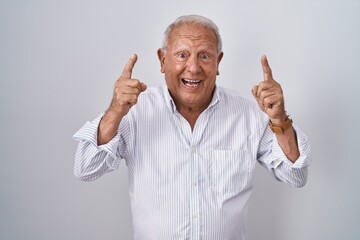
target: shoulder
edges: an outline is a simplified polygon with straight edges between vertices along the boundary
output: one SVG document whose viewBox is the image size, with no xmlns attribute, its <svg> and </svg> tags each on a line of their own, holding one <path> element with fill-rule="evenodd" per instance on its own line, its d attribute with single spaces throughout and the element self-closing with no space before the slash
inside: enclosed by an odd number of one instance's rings
<svg viewBox="0 0 360 240">
<path fill-rule="evenodd" d="M 164 95 L 162 87 L 149 87 L 148 89 L 140 94 L 138 100 L 138 104 L 143 105 L 143 104 L 148 105 L 152 105 L 156 104 L 157 105 L 164 102 Z"/>
<path fill-rule="evenodd" d="M 222 87 L 218 87 L 217 92 L 219 100 L 219 104 L 214 113 L 218 117 L 229 122 L 234 122 L 237 124 L 243 125 L 247 128 L 259 129 L 253 131 L 262 131 L 266 126 L 268 119 L 267 115 L 260 109 L 256 101 L 252 99 L 247 98 L 243 96 L 239 93 L 231 89 L 227 89 Z"/>
<path fill-rule="evenodd" d="M 260 109 L 256 101 L 252 99 L 247 98 L 243 96 L 239 93 L 233 90 L 221 87 L 218 87 L 219 107 L 218 109 L 219 113 L 229 117 L 233 116 L 238 119 L 240 115 L 242 117 L 247 117 L 251 119 L 257 119 L 261 122 L 266 122 L 268 118 L 266 114 Z"/>
<path fill-rule="evenodd" d="M 162 86 L 158 87 L 150 87 L 145 91 L 140 94 L 138 98 L 137 104 L 133 106 L 130 110 L 135 119 L 136 118 L 141 116 L 142 117 L 156 115 L 158 115 L 162 113 L 167 110 L 167 105 L 165 100 L 164 91 Z"/>
<path fill-rule="evenodd" d="M 243 107 L 250 108 L 254 110 L 258 110 L 258 107 L 256 102 L 247 98 L 243 96 L 238 92 L 234 90 L 222 87 L 221 86 L 217 86 L 217 90 L 220 102 L 222 102 L 222 105 L 234 107 L 238 106 L 239 107 Z"/>
<path fill-rule="evenodd" d="M 144 98 L 154 98 L 158 97 L 163 96 L 163 91 L 161 86 L 157 87 L 148 87 L 145 91 L 140 94 L 141 97 Z"/>
</svg>

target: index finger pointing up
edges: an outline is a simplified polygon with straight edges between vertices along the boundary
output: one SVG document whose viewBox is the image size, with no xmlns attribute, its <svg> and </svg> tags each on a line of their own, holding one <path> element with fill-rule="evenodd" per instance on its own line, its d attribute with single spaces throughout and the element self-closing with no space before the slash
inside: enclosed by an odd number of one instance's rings
<svg viewBox="0 0 360 240">
<path fill-rule="evenodd" d="M 124 78 L 126 78 L 130 79 L 132 75 L 132 71 L 137 60 L 137 55 L 135 54 L 133 54 L 129 60 L 124 68 L 122 74 L 120 75 Z"/>
<path fill-rule="evenodd" d="M 273 79 L 272 72 L 271 68 L 270 67 L 266 56 L 264 54 L 261 59 L 262 68 L 264 76 L 264 81 L 272 80 Z"/>
</svg>

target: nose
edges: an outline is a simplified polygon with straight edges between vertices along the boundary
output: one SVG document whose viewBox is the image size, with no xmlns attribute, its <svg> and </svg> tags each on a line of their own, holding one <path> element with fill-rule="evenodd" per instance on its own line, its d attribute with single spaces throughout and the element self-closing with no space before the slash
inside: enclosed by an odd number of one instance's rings
<svg viewBox="0 0 360 240">
<path fill-rule="evenodd" d="M 201 72 L 201 68 L 197 56 L 192 56 L 188 59 L 187 64 L 187 71 L 192 74 L 197 74 Z"/>
</svg>

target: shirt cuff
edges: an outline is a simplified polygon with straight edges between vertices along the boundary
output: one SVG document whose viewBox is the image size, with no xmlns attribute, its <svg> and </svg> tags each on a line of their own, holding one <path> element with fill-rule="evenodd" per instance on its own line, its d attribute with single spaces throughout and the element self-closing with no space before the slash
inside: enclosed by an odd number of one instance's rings
<svg viewBox="0 0 360 240">
<path fill-rule="evenodd" d="M 303 133 L 299 127 L 293 124 L 293 128 L 296 134 L 298 147 L 300 155 L 298 159 L 294 163 L 287 158 L 285 154 L 282 150 L 278 142 L 275 133 L 274 135 L 272 152 L 270 157 L 271 161 L 271 162 L 270 166 L 276 169 L 281 163 L 286 164 L 289 168 L 298 169 L 302 168 L 307 167 L 310 165 L 311 161 L 311 154 L 310 145 L 307 136 Z"/>
<path fill-rule="evenodd" d="M 97 144 L 97 140 L 98 128 L 101 120 L 104 114 L 102 114 L 90 122 L 86 122 L 73 136 L 73 139 L 77 141 L 87 142 L 90 146 L 87 147 L 91 148 L 94 156 L 100 152 L 104 151 L 108 154 L 105 158 L 107 164 L 110 168 L 114 169 L 118 168 L 121 159 L 116 156 L 118 144 L 120 137 L 117 133 L 108 143 L 98 146 Z"/>
</svg>

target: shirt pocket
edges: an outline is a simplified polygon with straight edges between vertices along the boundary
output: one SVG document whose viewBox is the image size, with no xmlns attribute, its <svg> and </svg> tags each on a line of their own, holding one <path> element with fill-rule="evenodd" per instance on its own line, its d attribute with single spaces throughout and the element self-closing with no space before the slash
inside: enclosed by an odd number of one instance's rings
<svg viewBox="0 0 360 240">
<path fill-rule="evenodd" d="M 211 187 L 215 192 L 221 196 L 225 196 L 230 197 L 235 195 L 246 189 L 251 186 L 252 174 L 254 166 L 253 162 L 249 153 L 245 150 L 214 150 L 211 152 L 210 163 L 210 179 Z"/>
</svg>

